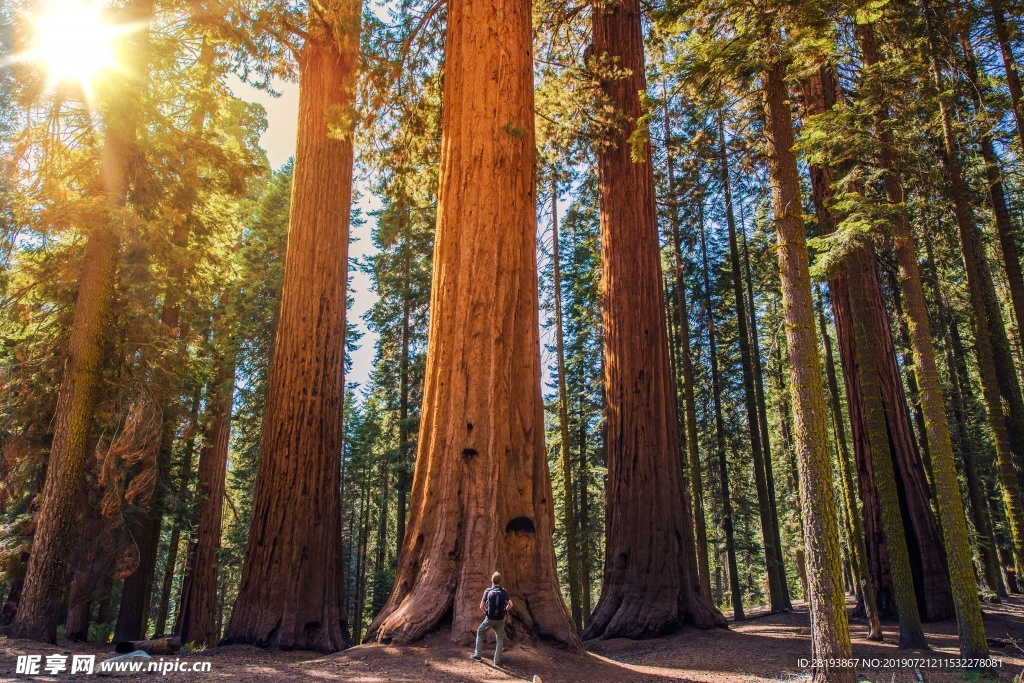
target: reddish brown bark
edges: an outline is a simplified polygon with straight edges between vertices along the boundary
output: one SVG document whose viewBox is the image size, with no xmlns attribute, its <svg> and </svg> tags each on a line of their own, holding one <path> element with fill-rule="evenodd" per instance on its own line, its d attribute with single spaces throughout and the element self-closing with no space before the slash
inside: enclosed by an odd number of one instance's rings
<svg viewBox="0 0 1024 683">
<path fill-rule="evenodd" d="M 282 300 L 271 369 L 253 511 L 238 597 L 225 636 L 225 643 L 249 643 L 283 649 L 312 649 L 329 652 L 347 647 L 350 641 L 344 607 L 341 557 L 340 464 L 348 252 L 353 153 L 354 76 L 358 57 L 361 2 L 346 0 L 321 9 L 327 16 L 311 19 L 300 63 L 299 120 Z"/>
<path fill-rule="evenodd" d="M 581 647 L 559 589 L 552 540 L 553 500 L 545 446 L 539 343 L 537 272 L 535 255 L 536 217 L 531 8 L 529 0 L 498 0 L 488 3 L 448 0 L 442 146 L 427 365 L 409 519 L 392 595 L 368 630 L 366 639 L 383 643 L 409 643 L 450 622 L 450 638 L 456 642 L 469 642 L 480 620 L 479 603 L 492 571 L 499 570 L 515 604 L 505 626 L 513 640 L 540 636 Z"/>
<path fill-rule="evenodd" d="M 605 94 L 622 114 L 622 124 L 598 156 L 605 344 L 605 378 L 607 417 L 606 551 L 603 589 L 583 637 L 643 637 L 669 632 L 688 622 L 703 628 L 725 625 L 725 620 L 702 590 L 697 566 L 693 521 L 679 455 L 679 434 L 665 322 L 650 142 L 629 143 L 641 114 L 640 93 L 646 90 L 640 4 L 637 0 L 626 1 L 593 9 L 593 45 L 597 61 L 605 59 L 630 72 L 622 78 L 607 78 L 601 83 Z"/>
<path fill-rule="evenodd" d="M 863 286 L 871 318 L 868 328 L 873 337 L 887 430 L 894 461 L 896 479 L 921 619 L 935 621 L 953 617 L 954 610 L 942 537 L 931 508 L 931 493 L 913 431 L 881 288 L 873 249 L 866 248 L 861 251 Z M 846 275 L 839 273 L 829 281 L 848 408 L 851 421 L 851 432 L 858 475 L 858 489 L 863 507 L 864 529 L 871 573 L 880 612 L 887 617 L 895 616 L 892 580 L 871 456 L 855 339 Z M 835 220 L 825 205 L 833 195 L 831 170 L 812 166 L 811 173 L 814 205 L 819 218 L 819 230 L 823 235 L 835 231 Z M 818 114 L 836 103 L 836 83 L 828 67 L 811 77 L 805 92 L 808 115 Z"/>
</svg>

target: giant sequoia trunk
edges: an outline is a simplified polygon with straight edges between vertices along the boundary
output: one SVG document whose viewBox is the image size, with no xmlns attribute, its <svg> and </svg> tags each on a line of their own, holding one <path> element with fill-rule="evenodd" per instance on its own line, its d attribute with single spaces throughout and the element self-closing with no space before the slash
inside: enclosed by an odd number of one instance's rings
<svg viewBox="0 0 1024 683">
<path fill-rule="evenodd" d="M 884 409 L 884 425 L 873 425 L 886 430 L 895 466 L 894 470 L 919 610 L 923 619 L 934 621 L 950 618 L 954 611 L 943 541 L 931 507 L 930 492 L 924 466 L 916 444 L 872 247 L 861 250 L 863 288 L 867 301 L 868 329 L 871 334 Z M 889 618 L 896 615 L 894 589 L 870 444 L 870 427 L 864 409 L 856 339 L 846 276 L 838 272 L 830 279 L 829 284 L 851 424 L 853 447 L 858 473 L 858 489 L 863 506 L 864 531 L 870 568 L 880 612 Z M 835 230 L 835 220 L 825 205 L 833 194 L 831 169 L 811 167 L 811 177 L 814 203 L 821 233 L 827 234 Z M 822 112 L 836 104 L 837 85 L 830 69 L 823 67 L 810 80 L 806 91 L 808 116 Z"/>
<path fill-rule="evenodd" d="M 385 643 L 409 643 L 450 622 L 452 641 L 470 642 L 481 616 L 477 606 L 492 571 L 500 570 L 516 605 L 507 620 L 511 638 L 542 637 L 581 647 L 559 589 L 552 541 L 553 503 L 545 446 L 539 343 L 537 276 L 535 254 L 536 222 L 531 6 L 529 0 L 448 0 L 441 163 L 428 352 L 418 449 L 406 535 L 391 597 L 367 631 L 367 639 Z"/>
<path fill-rule="evenodd" d="M 765 104 L 765 130 L 768 140 L 768 163 L 771 180 L 789 363 L 796 451 L 798 459 L 810 608 L 813 616 L 812 653 L 823 665 L 815 671 L 821 680 L 831 683 L 852 683 L 856 680 L 855 669 L 835 665 L 836 660 L 849 659 L 852 651 L 845 602 L 835 496 L 828 440 L 827 417 L 810 285 L 809 262 L 804 223 L 801 213 L 800 183 L 793 143 L 793 121 L 785 79 L 786 63 L 776 58 L 761 74 Z M 765 26 L 769 47 L 780 39 L 777 26 Z"/>
<path fill-rule="evenodd" d="M 616 5 L 595 9 L 593 17 L 594 54 L 614 61 L 630 74 L 604 80 L 601 87 L 623 116 L 623 124 L 598 160 L 601 209 L 602 285 L 605 340 L 605 380 L 608 421 L 605 569 L 601 596 L 583 637 L 646 637 L 671 631 L 688 622 L 703 628 L 726 625 L 724 619 L 701 588 L 696 559 L 693 520 L 680 459 L 677 415 L 669 358 L 662 289 L 651 152 L 647 140 L 636 150 L 629 141 L 641 115 L 640 95 L 646 88 L 639 0 L 626 0 Z"/>
<path fill-rule="evenodd" d="M 883 528 L 890 557 L 895 599 L 900 627 L 899 648 L 927 649 L 915 593 L 911 564 L 888 435 L 884 429 L 885 419 L 878 365 L 873 361 L 880 353 L 870 326 L 872 312 L 865 291 L 863 274 L 865 262 L 874 267 L 873 259 L 866 258 L 867 249 L 850 253 L 845 259 L 850 302 L 858 355 L 861 361 L 858 367 L 867 425 L 872 467 L 874 471 Z"/>
<path fill-rule="evenodd" d="M 912 234 L 905 216 L 899 215 L 893 223 L 893 239 L 899 267 L 899 283 L 906 305 L 907 335 L 910 341 L 915 372 L 920 386 L 920 410 L 932 456 L 932 478 L 947 552 L 950 581 L 956 607 L 961 656 L 971 658 L 984 657 L 988 654 L 969 541 L 953 450 L 932 338 L 932 333 Z M 883 164 L 886 170 L 884 181 L 888 201 L 894 205 L 902 205 L 905 198 L 901 179 L 889 145 L 891 134 L 884 120 L 889 114 L 884 111 L 876 120 L 876 129 L 883 143 Z M 877 62 L 873 28 L 869 25 L 860 27 L 866 65 Z M 964 452 L 964 461 L 972 503 L 980 497 L 973 469 L 973 454 Z M 962 418 L 957 378 L 952 374 L 949 381 L 954 387 L 954 406 Z M 983 550 L 988 540 L 987 524 L 978 525 Z M 984 554 L 986 567 L 991 553 Z"/>
<path fill-rule="evenodd" d="M 60 611 L 59 607 L 78 522 L 78 508 L 102 367 L 104 337 L 114 293 L 120 243 L 130 179 L 130 163 L 139 115 L 130 90 L 117 88 L 112 96 L 100 161 L 100 174 L 103 209 L 89 232 L 78 282 L 78 290 L 55 413 L 53 437 L 29 561 L 16 616 L 9 630 L 10 636 L 55 642 Z M 126 20 L 136 22 L 146 21 L 152 12 L 151 0 L 134 0 L 126 9 Z M 131 44 L 145 43 L 148 33 L 143 30 Z"/>
<path fill-rule="evenodd" d="M 312 18 L 300 62 L 299 120 L 282 300 L 271 369 L 252 518 L 238 596 L 225 636 L 226 643 L 250 643 L 284 649 L 312 649 L 329 652 L 346 647 L 350 643 L 344 606 L 341 556 L 340 465 L 348 243 L 353 154 L 354 75 L 358 57 L 361 3 L 357 0 L 342 0 L 325 9 L 326 18 Z"/>
<path fill-rule="evenodd" d="M 195 542 L 190 548 L 183 581 L 176 625 L 174 631 L 184 643 L 193 643 L 199 646 L 214 647 L 219 640 L 220 626 L 216 619 L 218 576 L 218 552 L 220 547 L 222 515 L 235 379 L 235 352 L 230 340 L 221 339 L 218 343 L 221 347 L 216 356 L 216 374 L 208 392 L 207 407 L 208 422 L 204 436 L 204 445 L 200 454 L 198 491 L 201 500 Z M 222 325 L 223 334 L 229 334 L 228 325 Z"/>
</svg>

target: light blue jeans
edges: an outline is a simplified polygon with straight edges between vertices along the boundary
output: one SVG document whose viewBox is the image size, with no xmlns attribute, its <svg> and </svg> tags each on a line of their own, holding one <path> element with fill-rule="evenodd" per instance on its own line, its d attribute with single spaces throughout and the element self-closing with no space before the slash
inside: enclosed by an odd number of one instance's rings
<svg viewBox="0 0 1024 683">
<path fill-rule="evenodd" d="M 496 644 L 493 662 L 495 666 L 500 666 L 500 659 L 505 637 L 505 627 L 504 620 L 492 620 L 486 617 L 477 629 L 476 645 L 474 653 L 474 657 L 479 657 L 481 649 L 484 643 L 484 639 L 488 630 L 493 628 L 496 638 Z"/>
</svg>

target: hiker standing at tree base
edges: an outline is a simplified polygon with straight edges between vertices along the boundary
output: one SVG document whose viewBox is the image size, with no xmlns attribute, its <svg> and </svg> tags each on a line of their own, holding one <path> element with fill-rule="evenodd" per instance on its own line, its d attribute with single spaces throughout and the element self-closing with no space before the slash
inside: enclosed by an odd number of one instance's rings
<svg viewBox="0 0 1024 683">
<path fill-rule="evenodd" d="M 500 660 L 505 638 L 505 619 L 507 611 L 514 607 L 510 596 L 501 585 L 501 576 L 499 572 L 494 572 L 491 578 L 491 585 L 485 592 L 480 603 L 480 608 L 486 615 L 483 621 L 477 629 L 476 646 L 472 659 L 476 661 L 482 661 L 480 653 L 487 631 L 493 628 L 496 638 L 496 644 L 493 662 L 495 666 L 500 666 Z"/>
</svg>

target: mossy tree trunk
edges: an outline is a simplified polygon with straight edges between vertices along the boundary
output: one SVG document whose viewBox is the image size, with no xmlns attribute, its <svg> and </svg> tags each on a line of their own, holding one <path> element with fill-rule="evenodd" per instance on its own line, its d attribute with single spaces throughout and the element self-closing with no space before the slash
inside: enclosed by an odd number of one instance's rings
<svg viewBox="0 0 1024 683">
<path fill-rule="evenodd" d="M 870 429 L 882 429 L 893 455 L 900 508 L 907 522 L 904 527 L 920 614 L 924 619 L 939 620 L 953 616 L 954 610 L 942 537 L 931 507 L 931 494 L 924 462 L 917 447 L 872 247 L 861 249 L 863 290 L 868 304 L 864 310 L 871 318 L 866 322 L 878 355 L 875 359 L 884 410 L 881 425 L 871 425 L 866 419 L 858 364 L 862 358 L 858 353 L 847 279 L 842 271 L 833 275 L 829 283 L 851 424 L 853 448 L 858 470 L 858 488 L 862 502 L 866 547 L 881 615 L 895 616 L 894 590 L 870 445 Z M 807 82 L 808 115 L 818 113 L 834 106 L 840 94 L 833 70 L 825 64 Z M 826 206 L 833 194 L 831 169 L 811 166 L 811 177 L 814 202 L 821 234 L 835 231 L 836 220 Z"/>
<path fill-rule="evenodd" d="M 798 460 L 810 607 L 812 616 L 812 653 L 826 664 L 815 672 L 820 679 L 829 683 L 852 683 L 857 679 L 853 668 L 829 666 L 829 661 L 848 659 L 852 651 L 845 603 L 835 497 L 827 434 L 827 417 L 810 285 L 809 258 L 801 206 L 799 174 L 793 147 L 793 122 L 786 82 L 786 62 L 777 57 L 767 63 L 761 75 L 765 115 L 769 171 L 773 197 L 773 209 L 777 238 L 794 418 L 795 447 Z M 775 45 L 781 38 L 778 26 L 768 24 L 765 28 L 768 45 Z"/>
<path fill-rule="evenodd" d="M 927 649 L 918 607 L 894 469 L 893 458 L 888 439 L 878 369 L 874 360 L 878 355 L 874 336 L 869 329 L 871 314 L 864 288 L 864 251 L 860 250 L 848 256 L 845 261 L 850 300 L 859 361 L 858 366 L 868 429 L 872 462 L 881 510 L 881 515 L 894 585 L 894 594 L 900 626 L 899 647 L 907 649 Z"/>
<path fill-rule="evenodd" d="M 979 237 L 972 217 L 949 105 L 945 97 L 939 97 L 939 112 L 942 128 L 943 153 L 940 158 L 946 171 L 947 189 L 953 204 L 955 218 L 958 229 L 975 328 L 975 342 L 979 374 L 997 456 L 997 470 L 1003 493 L 1003 500 L 1014 546 L 1015 562 L 1018 572 L 1024 567 L 1024 510 L 1015 459 L 1008 423 L 1024 421 L 1024 415 L 1004 415 L 1000 381 L 1016 383 L 1015 371 L 1010 367 L 1011 377 L 999 377 L 1007 370 L 997 366 L 996 351 L 998 328 L 1002 328 L 1002 322 L 991 299 L 991 282 L 978 241 Z M 922 0 L 928 43 L 928 55 L 934 88 L 940 93 L 944 91 L 945 83 L 939 59 L 939 46 L 935 26 L 936 18 L 927 0 Z"/>
<path fill-rule="evenodd" d="M 977 585 L 950 433 L 933 343 L 933 337 L 913 238 L 906 216 L 898 216 L 893 224 L 893 238 L 898 264 L 898 278 L 906 315 L 905 319 L 912 352 L 914 370 L 920 390 L 920 406 L 931 455 L 932 479 L 945 544 L 951 587 L 956 609 L 960 650 L 963 657 L 986 657 L 988 653 L 977 589 Z M 892 155 L 891 134 L 885 120 L 889 112 L 883 111 L 876 121 L 876 128 L 882 141 L 885 191 L 888 201 L 894 205 L 902 205 L 904 201 L 902 182 Z M 865 49 L 865 62 L 869 67 L 878 62 L 872 26 L 861 26 L 860 31 Z"/>
<path fill-rule="evenodd" d="M 861 519 L 854 496 L 855 485 L 852 472 L 853 468 L 843 421 L 843 414 L 840 399 L 832 344 L 823 311 L 819 310 L 820 333 L 823 340 L 825 355 L 826 382 L 828 387 L 833 421 L 839 455 L 838 465 L 843 508 L 849 522 L 850 534 L 850 552 L 855 575 L 864 604 L 865 616 L 868 623 L 868 639 L 881 641 L 883 636 L 874 588 L 869 569 Z"/>
</svg>

